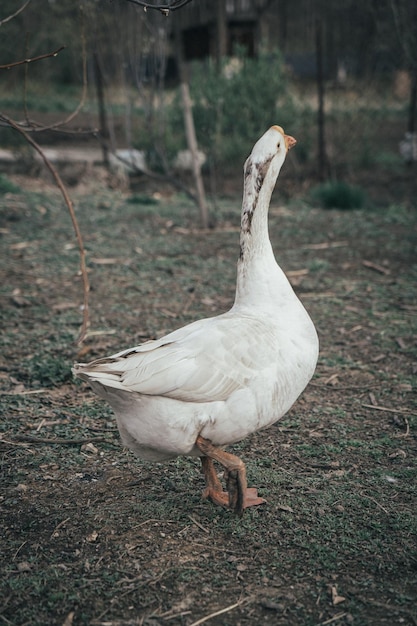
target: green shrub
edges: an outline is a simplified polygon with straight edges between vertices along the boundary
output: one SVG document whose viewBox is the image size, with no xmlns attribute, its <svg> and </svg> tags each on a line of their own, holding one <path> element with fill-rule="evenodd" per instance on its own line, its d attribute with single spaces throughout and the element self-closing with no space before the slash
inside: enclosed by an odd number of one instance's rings
<svg viewBox="0 0 417 626">
<path fill-rule="evenodd" d="M 278 51 L 261 53 L 257 58 L 249 58 L 239 49 L 236 57 L 225 59 L 220 72 L 213 59 L 194 63 L 191 68 L 190 88 L 193 105 L 194 119 L 199 146 L 207 155 L 209 162 L 224 166 L 241 166 L 255 140 L 265 132 L 270 125 L 277 124 L 284 126 L 294 120 L 294 107 L 288 89 L 282 57 Z M 185 148 L 183 136 L 182 104 L 179 91 L 167 113 L 167 149 L 169 158 L 173 157 L 172 151 Z"/>
<path fill-rule="evenodd" d="M 128 198 L 127 201 L 130 204 L 149 205 L 154 206 L 159 204 L 159 200 L 149 195 L 143 194 L 134 194 Z"/>
<path fill-rule="evenodd" d="M 3 195 L 7 193 L 16 193 L 20 192 L 20 188 L 11 181 L 10 181 L 6 175 L 0 173 L 0 195 Z"/>
<path fill-rule="evenodd" d="M 325 183 L 317 186 L 311 191 L 311 197 L 314 202 L 319 203 L 325 208 L 329 209 L 333 208 L 345 210 L 356 209 L 363 208 L 366 202 L 365 192 L 359 187 L 350 185 L 342 181 L 329 181 Z"/>
</svg>

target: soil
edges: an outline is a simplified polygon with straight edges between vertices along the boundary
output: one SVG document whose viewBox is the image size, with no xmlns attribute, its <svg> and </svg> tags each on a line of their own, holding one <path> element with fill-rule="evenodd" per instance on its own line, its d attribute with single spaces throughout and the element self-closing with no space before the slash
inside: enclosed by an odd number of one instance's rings
<svg viewBox="0 0 417 626">
<path fill-rule="evenodd" d="M 241 518 L 201 498 L 203 483 L 198 460 L 184 458 L 164 464 L 143 463 L 122 447 L 111 410 L 84 385 L 71 379 L 71 362 L 107 355 L 195 320 L 225 311 L 233 301 L 236 257 L 238 252 L 239 196 L 217 200 L 211 207 L 217 227 L 205 232 L 196 226 L 196 210 L 189 200 L 147 185 L 133 193 L 109 189 L 105 173 L 95 168 L 72 191 L 86 247 L 91 288 L 89 336 L 81 345 L 75 344 L 81 320 L 82 287 L 78 269 L 79 258 L 68 215 L 58 191 L 47 182 L 12 175 L 20 189 L 0 197 L 2 350 L 0 359 L 1 405 L 1 620 L 3 624 L 196 626 L 205 622 L 214 626 L 293 625 L 417 625 L 416 410 L 415 390 L 417 323 L 416 206 L 398 202 L 363 211 L 326 211 L 292 198 L 296 182 L 275 193 L 270 212 L 271 238 L 276 255 L 317 326 L 321 344 L 320 362 L 310 385 L 285 418 L 267 430 L 252 435 L 232 449 L 245 461 L 249 480 L 268 503 L 247 510 Z"/>
</svg>

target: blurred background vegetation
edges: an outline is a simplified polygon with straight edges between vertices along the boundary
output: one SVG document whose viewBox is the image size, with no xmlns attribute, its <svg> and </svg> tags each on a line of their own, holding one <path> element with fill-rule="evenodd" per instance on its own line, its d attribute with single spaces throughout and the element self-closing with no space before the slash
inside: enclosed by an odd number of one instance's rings
<svg viewBox="0 0 417 626">
<path fill-rule="evenodd" d="M 57 56 L 0 70 L 0 109 L 36 134 L 42 146 L 58 143 L 102 148 L 104 152 L 127 148 L 141 150 L 148 168 L 161 174 L 174 171 L 178 152 L 188 147 L 183 119 L 184 106 L 179 89 L 180 79 L 189 83 L 198 146 L 204 153 L 203 172 L 213 192 L 222 192 L 226 176 L 241 176 L 242 164 L 255 140 L 270 125 L 277 122 L 298 139 L 297 150 L 291 154 L 292 174 L 302 190 L 322 181 L 327 204 L 330 184 L 336 183 L 329 196 L 342 195 L 345 203 L 348 184 L 370 189 L 379 202 L 391 191 L 413 198 L 417 144 L 415 129 L 417 69 L 417 5 L 414 0 L 348 1 L 276 0 L 195 0 L 167 16 L 121 0 L 109 1 L 32 0 L 18 15 L 15 0 L 1 1 L 2 36 L 0 40 L 0 66 L 45 54 L 66 46 Z M 0 146 L 19 152 L 20 163 L 28 169 L 26 149 L 18 135 L 5 124 L 0 127 Z M 59 125 L 82 101 L 80 113 L 63 126 Z M 52 124 L 58 124 L 59 129 L 44 130 Z M 364 196 L 353 192 L 356 203 Z"/>
</svg>

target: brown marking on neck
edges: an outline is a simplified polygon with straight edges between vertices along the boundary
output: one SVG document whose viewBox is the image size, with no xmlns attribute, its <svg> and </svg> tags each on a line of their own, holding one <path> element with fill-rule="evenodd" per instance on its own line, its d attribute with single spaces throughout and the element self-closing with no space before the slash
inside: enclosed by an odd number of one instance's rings
<svg viewBox="0 0 417 626">
<path fill-rule="evenodd" d="M 252 174 L 254 167 L 256 170 L 256 176 L 254 184 L 254 193 L 249 193 L 247 199 L 252 201 L 249 207 L 245 208 L 242 218 L 242 231 L 250 234 L 253 216 L 257 206 L 259 194 L 263 184 L 271 162 L 273 158 L 272 155 L 269 159 L 261 163 L 254 164 L 251 162 L 245 170 L 245 182 Z M 243 254 L 241 254 L 242 259 Z"/>
</svg>

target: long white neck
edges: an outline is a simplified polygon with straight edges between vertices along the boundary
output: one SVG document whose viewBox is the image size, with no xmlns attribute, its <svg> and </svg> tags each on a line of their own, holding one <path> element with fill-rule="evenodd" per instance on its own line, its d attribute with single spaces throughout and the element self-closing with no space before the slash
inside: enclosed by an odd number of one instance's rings
<svg viewBox="0 0 417 626">
<path fill-rule="evenodd" d="M 235 306 L 264 307 L 268 302 L 273 306 L 279 304 L 278 300 L 283 289 L 292 292 L 292 288 L 284 274 L 276 262 L 269 237 L 268 226 L 268 211 L 271 197 L 281 165 L 273 160 L 269 162 L 255 163 L 249 158 L 245 167 L 244 188 L 241 221 L 240 248 L 240 256 L 237 269 L 237 281 L 235 301 Z"/>
</svg>

